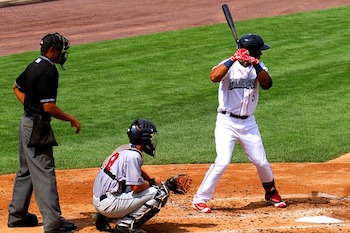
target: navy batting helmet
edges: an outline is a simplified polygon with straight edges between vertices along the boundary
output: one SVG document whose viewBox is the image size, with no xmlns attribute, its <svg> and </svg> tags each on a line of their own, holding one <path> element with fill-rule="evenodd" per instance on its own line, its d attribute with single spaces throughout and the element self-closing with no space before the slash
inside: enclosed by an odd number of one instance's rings
<svg viewBox="0 0 350 233">
<path fill-rule="evenodd" d="M 127 131 L 128 136 L 130 140 L 130 143 L 137 145 L 143 145 L 145 153 L 146 153 L 152 156 L 155 156 L 155 151 L 157 143 L 157 137 L 158 133 L 155 125 L 151 122 L 145 119 L 136 119 L 130 126 Z"/>
<path fill-rule="evenodd" d="M 270 46 L 265 44 L 261 36 L 256 34 L 246 34 L 248 35 L 244 35 L 239 41 L 240 47 L 242 48 L 246 48 L 250 53 L 252 55 L 256 54 L 257 51 L 262 50 L 266 50 L 270 48 Z"/>
</svg>

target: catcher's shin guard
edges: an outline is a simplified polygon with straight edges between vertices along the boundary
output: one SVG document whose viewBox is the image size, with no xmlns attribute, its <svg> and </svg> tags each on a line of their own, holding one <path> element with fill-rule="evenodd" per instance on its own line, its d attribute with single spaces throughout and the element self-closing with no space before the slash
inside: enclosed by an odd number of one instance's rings
<svg viewBox="0 0 350 233">
<path fill-rule="evenodd" d="M 164 184 L 160 186 L 153 186 L 153 187 L 158 189 L 158 190 L 154 198 L 145 203 L 143 206 L 147 208 L 145 212 L 141 216 L 134 218 L 132 222 L 131 223 L 130 229 L 134 230 L 139 228 L 153 217 L 159 212 L 161 208 L 165 206 L 166 203 L 169 196 L 169 191 L 166 186 Z"/>
<path fill-rule="evenodd" d="M 143 215 L 137 218 L 135 218 L 132 222 L 129 228 L 134 230 L 139 228 L 153 217 L 161 210 L 157 207 L 150 207 Z"/>
</svg>

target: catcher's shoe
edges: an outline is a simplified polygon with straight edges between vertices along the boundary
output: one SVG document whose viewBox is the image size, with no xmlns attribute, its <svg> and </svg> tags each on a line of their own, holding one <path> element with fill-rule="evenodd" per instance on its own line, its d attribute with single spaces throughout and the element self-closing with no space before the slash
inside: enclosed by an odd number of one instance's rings
<svg viewBox="0 0 350 233">
<path fill-rule="evenodd" d="M 145 230 L 141 229 L 137 229 L 133 230 L 127 227 L 123 226 L 117 226 L 115 230 L 115 233 L 148 233 Z"/>
<path fill-rule="evenodd" d="M 109 219 L 108 219 L 104 216 L 103 215 L 98 213 L 94 213 L 93 217 L 95 221 L 95 225 L 97 230 L 102 231 L 106 231 L 111 229 L 111 226 L 109 224 Z"/>
<path fill-rule="evenodd" d="M 280 195 L 276 192 L 276 193 L 272 195 L 266 194 L 265 193 L 265 198 L 267 201 L 268 205 L 272 205 L 277 208 L 283 208 L 287 207 L 287 204 L 283 201 L 282 200 Z"/>
<path fill-rule="evenodd" d="M 193 203 L 192 206 L 194 209 L 200 212 L 205 213 L 210 213 L 211 211 L 210 207 L 207 206 L 206 203 Z"/>
</svg>

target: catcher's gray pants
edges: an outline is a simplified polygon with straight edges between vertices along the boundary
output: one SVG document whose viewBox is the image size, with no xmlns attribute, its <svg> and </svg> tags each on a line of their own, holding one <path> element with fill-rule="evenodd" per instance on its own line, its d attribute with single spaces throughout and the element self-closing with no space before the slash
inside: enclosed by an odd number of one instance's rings
<svg viewBox="0 0 350 233">
<path fill-rule="evenodd" d="M 9 224 L 17 222 L 27 215 L 31 197 L 34 189 L 36 201 L 43 218 L 44 231 L 48 231 L 56 229 L 63 225 L 64 219 L 60 217 L 61 213 L 56 183 L 56 177 L 54 168 L 53 147 L 47 147 L 44 149 L 36 149 L 27 147 L 31 134 L 33 126 L 33 122 L 30 118 L 23 116 L 20 123 L 19 132 L 19 168 L 16 174 L 14 185 L 12 201 L 9 206 L 9 213 L 8 222 Z"/>
<path fill-rule="evenodd" d="M 134 219 L 139 218 L 147 212 L 151 207 L 158 208 L 160 203 L 159 198 L 169 196 L 164 191 L 157 187 L 151 187 L 139 193 L 130 192 L 126 193 L 118 194 L 106 193 L 107 197 L 100 202 L 100 198 L 93 197 L 93 201 L 95 209 L 101 214 L 109 218 L 119 218 L 118 223 L 119 226 L 123 226 L 130 227 L 130 226 Z"/>
</svg>

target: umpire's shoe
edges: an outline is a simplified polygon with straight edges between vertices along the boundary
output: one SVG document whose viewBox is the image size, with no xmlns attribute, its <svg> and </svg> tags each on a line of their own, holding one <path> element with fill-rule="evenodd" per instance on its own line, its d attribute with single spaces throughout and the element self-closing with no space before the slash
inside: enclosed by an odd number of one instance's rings
<svg viewBox="0 0 350 233">
<path fill-rule="evenodd" d="M 141 229 L 137 229 L 133 230 L 127 227 L 123 226 L 117 226 L 115 230 L 115 233 L 148 233 L 145 230 Z"/>
<path fill-rule="evenodd" d="M 36 215 L 34 214 L 28 213 L 27 216 L 19 221 L 11 223 L 8 223 L 8 227 L 12 228 L 17 227 L 33 227 L 38 225 L 38 220 Z"/>
<path fill-rule="evenodd" d="M 51 231 L 45 231 L 45 233 L 70 233 L 75 232 L 73 231 L 77 229 L 77 227 L 73 222 L 69 221 L 66 220 L 63 225 L 59 228 Z"/>
</svg>

